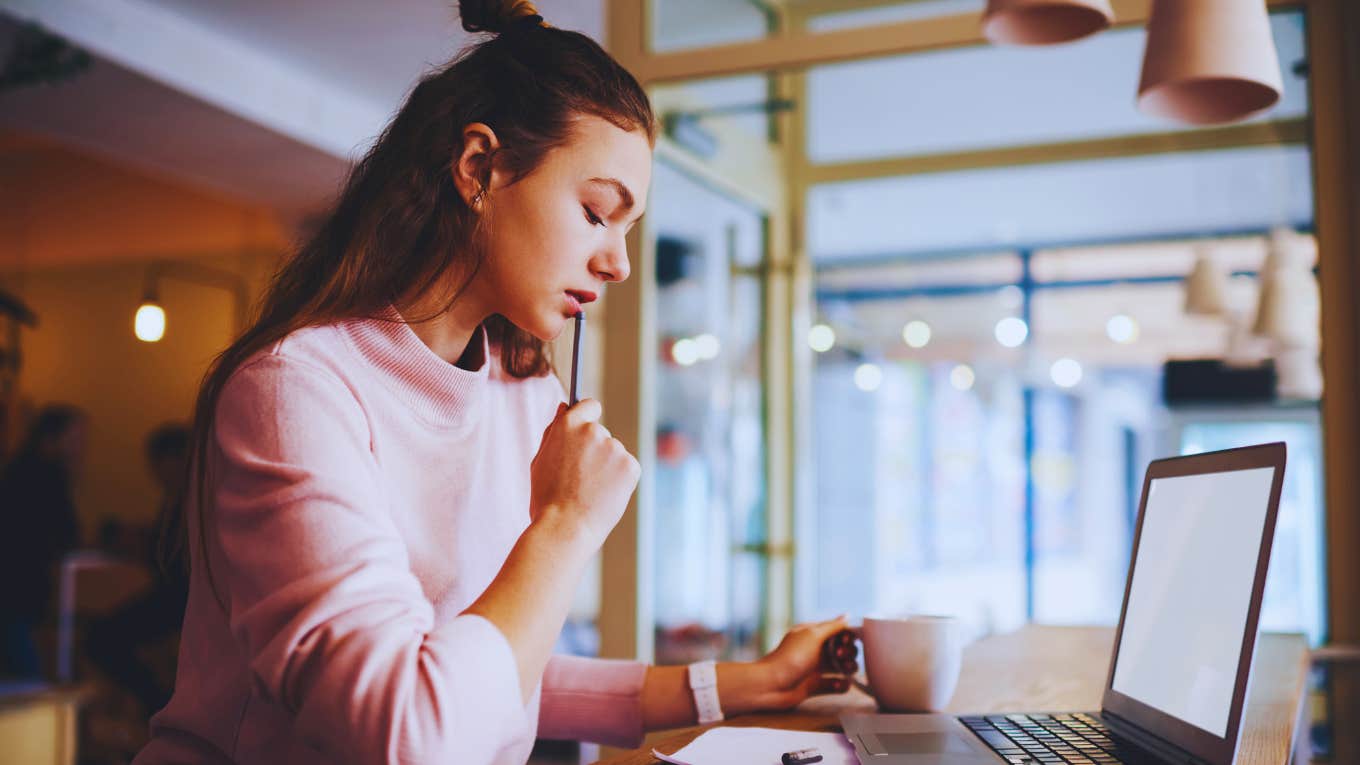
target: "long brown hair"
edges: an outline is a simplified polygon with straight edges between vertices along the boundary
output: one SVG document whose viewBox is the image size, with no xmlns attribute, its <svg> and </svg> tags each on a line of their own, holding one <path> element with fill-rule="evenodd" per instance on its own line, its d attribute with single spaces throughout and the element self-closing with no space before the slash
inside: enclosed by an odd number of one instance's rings
<svg viewBox="0 0 1360 765">
<path fill-rule="evenodd" d="M 463 151 L 462 128 L 477 121 L 493 128 L 501 144 L 491 159 L 515 181 L 534 170 L 548 151 L 570 140 L 573 117 L 597 115 L 626 130 L 641 130 L 654 141 L 655 121 L 646 96 L 638 82 L 595 42 L 582 34 L 549 27 L 526 0 L 464 0 L 458 4 L 464 30 L 495 35 L 466 49 L 446 66 L 423 77 L 365 157 L 352 170 L 333 209 L 319 229 L 277 272 L 250 327 L 213 361 L 204 379 L 195 405 L 191 512 L 198 512 L 198 542 L 212 590 L 221 602 L 207 559 L 207 527 L 212 511 L 211 449 L 214 417 L 220 395 L 232 373 L 253 355 L 299 329 L 357 317 L 379 318 L 393 300 L 453 283 L 448 274 L 460 277 L 439 311 L 427 317 L 405 317 L 411 324 L 432 319 L 449 308 L 478 271 L 482 255 L 478 242 L 478 218 L 455 188 L 451 167 Z M 507 374 L 520 378 L 545 374 L 550 370 L 544 343 L 498 315 L 482 325 Z"/>
</svg>

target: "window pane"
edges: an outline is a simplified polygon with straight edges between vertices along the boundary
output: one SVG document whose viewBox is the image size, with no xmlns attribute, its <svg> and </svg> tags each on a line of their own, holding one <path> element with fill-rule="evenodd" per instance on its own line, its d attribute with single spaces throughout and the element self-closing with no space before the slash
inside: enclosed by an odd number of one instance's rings
<svg viewBox="0 0 1360 765">
<path fill-rule="evenodd" d="M 817 318 L 835 332 L 833 346 L 814 356 L 815 524 L 803 535 L 815 587 L 804 615 L 814 618 L 848 608 L 853 613 L 943 610 L 963 616 L 978 630 L 1003 629 L 1025 618 L 1026 578 L 1032 582 L 1034 621 L 1072 624 L 1113 623 L 1118 616 L 1143 473 L 1155 457 L 1277 440 L 1290 443 L 1290 463 L 1263 619 L 1268 628 L 1305 631 L 1316 641 L 1323 621 L 1320 436 L 1315 403 L 1264 402 L 1197 414 L 1167 406 L 1162 395 L 1163 365 L 1173 358 L 1223 358 L 1234 339 L 1225 318 L 1184 314 L 1186 252 L 1217 250 L 1243 270 L 1259 270 L 1264 248 L 1258 238 L 1043 252 L 1048 277 L 1031 291 L 1029 336 L 1019 348 L 1003 348 L 994 329 L 1001 319 L 1024 315 L 1024 291 L 973 277 L 1006 276 L 1005 256 L 899 263 L 900 273 L 957 266 L 960 279 L 950 286 L 933 273 L 931 283 L 880 283 L 894 266 L 824 267 L 817 278 Z M 1258 298 L 1257 276 L 1238 276 L 1226 286 L 1229 309 L 1249 318 Z M 1032 481 L 1032 570 L 1026 571 L 1025 483 Z M 1109 328 L 1112 317 L 1125 316 L 1137 329 L 1119 342 Z M 1025 428 L 1033 432 L 1032 453 L 1025 458 Z M 1257 341 L 1258 358 L 1270 356 L 1270 344 Z M 1148 266 L 1135 268 L 1137 252 L 1147 253 Z M 910 336 L 914 323 L 929 329 Z"/>
<path fill-rule="evenodd" d="M 814 440 L 817 478 L 815 527 L 801 545 L 813 561 L 809 573 L 815 583 L 810 616 L 921 613 L 957 614 L 985 630 L 1014 628 L 1024 621 L 1023 469 L 1021 400 L 1017 377 L 1004 368 L 979 368 L 976 384 L 961 385 L 953 363 L 867 361 L 849 350 L 833 349 L 818 357 L 814 378 Z M 869 391 L 860 368 L 872 362 L 882 375 Z"/>
<path fill-rule="evenodd" d="M 806 27 L 811 31 L 821 32 L 868 27 L 883 24 L 970 13 L 981 13 L 985 7 L 985 0 L 907 0 L 906 2 L 886 3 L 879 6 L 848 11 L 820 14 L 809 19 Z"/>
<path fill-rule="evenodd" d="M 1137 27 L 1112 30 L 1069 44 L 1037 47 L 981 46 L 821 66 L 809 70 L 807 121 L 810 160 L 821 163 L 935 153 L 1180 130 L 1185 127 L 1138 111 L 1135 104 L 1145 32 Z M 1305 62 L 1303 17 L 1299 12 L 1272 15 L 1272 27 L 1285 80 L 1281 102 L 1257 120 L 1303 117 L 1307 112 L 1307 82 L 1296 67 Z"/>
<path fill-rule="evenodd" d="M 655 87 L 652 93 L 652 102 L 660 120 L 662 128 L 677 144 L 701 156 L 706 156 L 706 147 L 720 145 L 734 131 L 741 131 L 743 139 L 749 138 L 763 142 L 769 141 L 771 116 L 766 107 L 771 101 L 770 79 L 765 75 L 757 74 L 689 81 Z M 677 133 L 677 119 L 687 122 Z M 696 130 L 700 143 L 695 145 Z"/>
<path fill-rule="evenodd" d="M 1228 149 L 866 180 L 815 186 L 808 197 L 809 251 L 816 260 L 973 249 L 984 250 L 1005 246 L 1108 241 L 1146 236 L 1194 234 L 1262 228 L 1275 224 L 1306 226 L 1312 217 L 1311 173 L 1307 146 Z"/>
<path fill-rule="evenodd" d="M 745 0 L 650 0 L 651 48 L 656 52 L 705 47 L 760 39 L 768 36 L 769 19 L 756 3 Z"/>
<path fill-rule="evenodd" d="M 657 239 L 657 312 L 660 354 L 654 391 L 658 431 L 656 435 L 654 589 L 657 662 L 680 663 L 715 657 L 753 658 L 758 650 L 765 589 L 765 487 L 761 329 L 763 295 L 757 278 L 734 270 L 734 266 L 758 264 L 764 253 L 764 220 L 762 214 L 664 162 L 656 163 L 649 209 Z"/>
<path fill-rule="evenodd" d="M 1179 448 L 1187 454 L 1273 441 L 1286 441 L 1288 456 L 1261 615 L 1261 630 L 1306 632 L 1314 646 L 1320 642 L 1325 625 L 1324 620 L 1322 498 L 1323 493 L 1320 435 L 1317 408 L 1307 407 L 1288 412 L 1261 410 L 1234 413 L 1231 421 L 1220 413 L 1183 413 Z"/>
</svg>

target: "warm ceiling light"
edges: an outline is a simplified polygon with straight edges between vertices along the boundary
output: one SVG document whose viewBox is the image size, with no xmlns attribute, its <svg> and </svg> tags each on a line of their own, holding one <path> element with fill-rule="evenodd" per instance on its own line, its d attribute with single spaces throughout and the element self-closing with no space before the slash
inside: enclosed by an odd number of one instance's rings
<svg viewBox="0 0 1360 765">
<path fill-rule="evenodd" d="M 989 0 L 982 22 L 983 33 L 992 43 L 1023 45 L 1042 45 L 1072 41 L 1105 29 L 1112 23 L 1113 13 L 1109 0 Z"/>
<path fill-rule="evenodd" d="M 166 317 L 164 309 L 153 300 L 149 299 L 143 302 L 137 310 L 134 319 L 134 331 L 137 338 L 145 342 L 158 342 L 163 338 L 166 326 Z"/>
<path fill-rule="evenodd" d="M 1148 31 L 1137 102 L 1141 111 L 1193 124 L 1216 124 L 1242 120 L 1275 105 L 1281 96 L 1283 80 L 1264 0 L 1154 0 Z"/>
</svg>

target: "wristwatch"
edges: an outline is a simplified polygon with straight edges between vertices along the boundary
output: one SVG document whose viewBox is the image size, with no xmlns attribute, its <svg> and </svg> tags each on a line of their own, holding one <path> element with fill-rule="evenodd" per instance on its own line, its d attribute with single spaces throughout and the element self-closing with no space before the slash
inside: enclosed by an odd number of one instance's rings
<svg viewBox="0 0 1360 765">
<path fill-rule="evenodd" d="M 719 700 L 717 687 L 716 666 L 713 660 L 694 662 L 688 666 L 688 679 L 698 713 L 698 723 L 702 725 L 720 721 L 724 719 Z"/>
</svg>

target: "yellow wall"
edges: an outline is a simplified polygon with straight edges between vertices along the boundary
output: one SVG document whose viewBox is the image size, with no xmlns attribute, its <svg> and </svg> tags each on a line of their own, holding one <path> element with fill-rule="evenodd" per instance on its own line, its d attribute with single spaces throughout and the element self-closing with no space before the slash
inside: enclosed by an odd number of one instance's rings
<svg viewBox="0 0 1360 765">
<path fill-rule="evenodd" d="M 189 421 L 197 386 L 212 357 L 232 339 L 232 298 L 223 290 L 168 280 L 161 283 L 160 300 L 167 313 L 167 329 L 163 341 L 147 344 L 133 337 L 132 318 L 141 296 L 144 262 L 103 265 L 71 266 L 29 271 L 19 294 L 40 317 L 40 327 L 24 333 L 24 365 L 19 383 L 23 398 L 37 405 L 56 401 L 77 404 L 90 414 L 88 452 L 82 477 L 77 489 L 77 501 L 87 535 L 94 529 L 94 520 L 103 515 L 149 520 L 154 514 L 156 494 L 143 462 L 142 447 L 146 433 L 163 421 Z M 271 259 L 257 256 L 206 261 L 258 279 L 272 266 Z"/>
<path fill-rule="evenodd" d="M 148 521 L 154 516 L 157 494 L 143 461 L 144 436 L 161 422 L 189 420 L 198 383 L 210 360 L 232 337 L 232 299 L 226 291 L 173 280 L 161 281 L 159 298 L 167 313 L 167 334 L 159 344 L 141 343 L 132 334 L 132 318 L 142 295 L 144 270 L 153 260 L 180 259 L 233 271 L 246 278 L 252 304 L 287 245 L 287 234 L 266 211 L 150 177 L 49 145 L 15 140 L 0 140 L 0 228 L 8 245 L 0 246 L 0 286 L 23 299 L 39 315 L 39 327 L 23 331 L 24 364 L 19 379 L 20 399 L 25 407 L 60 401 L 79 405 L 91 415 L 88 451 L 76 497 L 87 541 L 103 515 Z"/>
<path fill-rule="evenodd" d="M 270 211 L 161 179 L 40 140 L 0 133 L 0 266 L 7 273 L 18 269 L 144 259 L 154 257 L 182 258 L 204 254 L 267 250 L 278 252 L 288 247 L 290 237 Z"/>
</svg>

